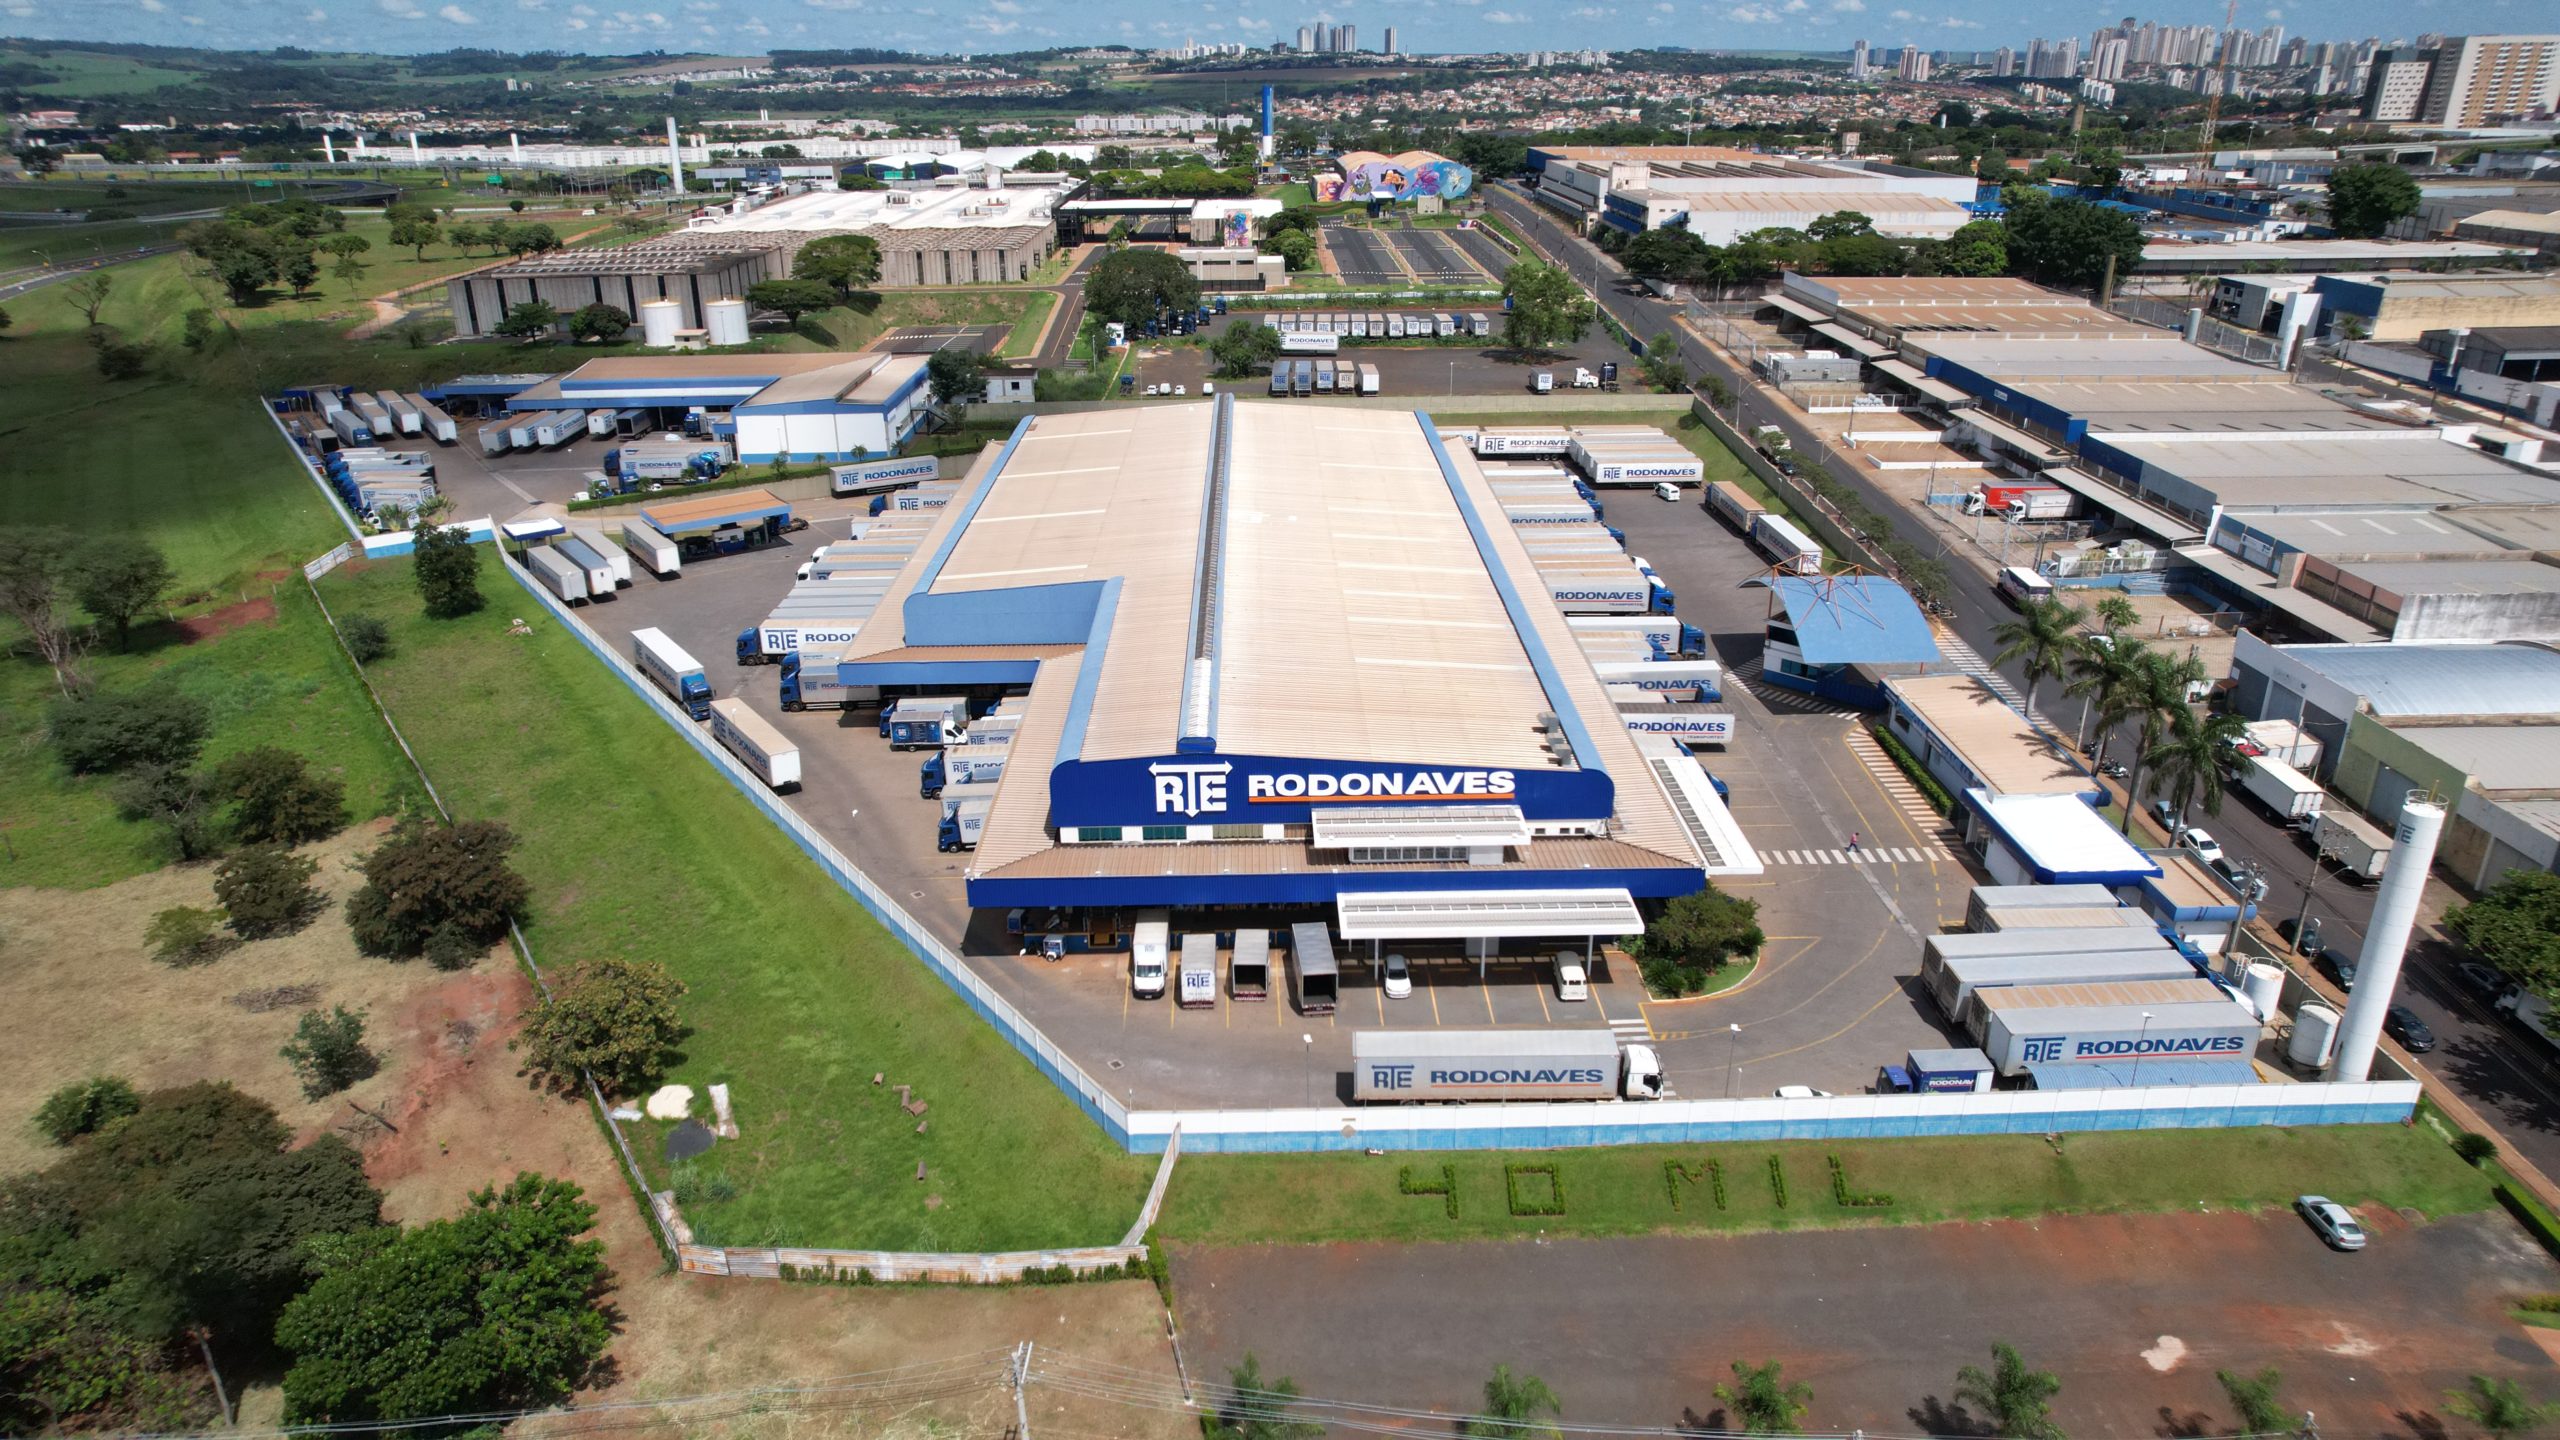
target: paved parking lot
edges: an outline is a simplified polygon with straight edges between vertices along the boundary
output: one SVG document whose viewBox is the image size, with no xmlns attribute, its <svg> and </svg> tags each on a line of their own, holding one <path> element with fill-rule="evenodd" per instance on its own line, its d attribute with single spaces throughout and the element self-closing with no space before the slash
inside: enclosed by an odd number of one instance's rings
<svg viewBox="0 0 2560 1440">
<path fill-rule="evenodd" d="M 1460 1414 L 1480 1408 L 1482 1380 L 1497 1361 L 1547 1380 L 1574 1424 L 1731 1429 L 1713 1392 L 1732 1362 L 1775 1360 L 1814 1393 L 1805 1428 L 1818 1433 L 1986 1434 L 1984 1418 L 1958 1412 L 1950 1395 L 1959 1365 L 1988 1365 L 1990 1342 L 2004 1339 L 2063 1381 L 2052 1418 L 2071 1435 L 2209 1436 L 2238 1428 L 2214 1371 L 2279 1368 L 2287 1406 L 2312 1412 L 2324 1437 L 2434 1437 L 2477 1430 L 2443 1408 L 2474 1372 L 2518 1380 L 2530 1396 L 2552 1395 L 2560 1372 L 2506 1309 L 2511 1297 L 2560 1287 L 2560 1268 L 2496 1211 L 2425 1224 L 2367 1207 L 2372 1247 L 2351 1256 L 2327 1252 L 2291 1213 L 2045 1217 L 2035 1221 L 1689 1238 L 1174 1250 L 1172 1272 L 1193 1371 L 1218 1376 L 1248 1353 L 1313 1396 Z"/>
<path fill-rule="evenodd" d="M 990 355 L 1003 342 L 1011 327 L 1007 324 L 905 327 L 890 331 L 871 346 L 874 350 L 904 354 L 930 353 L 949 348 L 967 349 Z"/>
<path fill-rule="evenodd" d="M 1460 229 L 1443 232 L 1450 241 L 1488 275 L 1498 278 L 1519 258 L 1505 248 L 1485 231 L 1472 229 Z"/>
<path fill-rule="evenodd" d="M 1453 284 L 1489 281 L 1494 278 L 1482 270 L 1441 231 L 1428 229 L 1399 229 L 1385 232 L 1389 241 L 1399 253 L 1406 267 L 1419 282 L 1438 284 Z"/>
<path fill-rule="evenodd" d="M 1411 283 L 1411 277 L 1397 263 L 1388 245 L 1374 232 L 1338 225 L 1327 225 L 1320 228 L 1320 238 L 1335 260 L 1335 271 L 1345 282 L 1357 285 L 1397 286 Z"/>
</svg>

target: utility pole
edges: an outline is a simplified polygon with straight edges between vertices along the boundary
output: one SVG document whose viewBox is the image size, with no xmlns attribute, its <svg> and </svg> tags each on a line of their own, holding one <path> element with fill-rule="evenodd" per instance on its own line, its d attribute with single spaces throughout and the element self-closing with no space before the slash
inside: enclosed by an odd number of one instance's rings
<svg viewBox="0 0 2560 1440">
<path fill-rule="evenodd" d="M 1026 1340 L 1017 1349 L 1013 1358 L 1011 1380 L 1017 1415 L 1016 1440 L 1030 1440 L 1031 1433 L 1028 1426 L 1025 1387 L 1028 1367 L 1033 1349 L 1033 1342 Z"/>
</svg>

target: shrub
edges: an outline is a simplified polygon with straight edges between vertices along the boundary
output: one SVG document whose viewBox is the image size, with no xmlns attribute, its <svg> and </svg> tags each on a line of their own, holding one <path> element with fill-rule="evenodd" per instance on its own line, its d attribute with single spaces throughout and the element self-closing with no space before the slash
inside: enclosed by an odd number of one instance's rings
<svg viewBox="0 0 2560 1440">
<path fill-rule="evenodd" d="M 517 1043 L 527 1053 L 525 1072 L 537 1086 L 574 1094 L 581 1072 L 590 1073 L 609 1096 L 636 1094 L 658 1081 L 685 1032 L 675 1008 L 686 987 L 654 962 L 609 958 L 582 963 L 565 974 L 551 993 L 526 1012 L 524 1032 Z"/>
<path fill-rule="evenodd" d="M 158 911 L 146 931 L 145 939 L 152 947 L 155 960 L 181 969 L 209 963 L 239 944 L 239 939 L 222 931 L 226 915 L 217 909 L 180 906 Z"/>
<path fill-rule="evenodd" d="M 1454 1164 L 1440 1165 L 1437 1183 L 1416 1181 L 1413 1166 L 1399 1166 L 1397 1183 L 1399 1193 L 1408 1196 L 1436 1195 L 1442 1197 L 1444 1212 L 1447 1218 L 1454 1220 L 1458 1218 L 1458 1196 Z"/>
<path fill-rule="evenodd" d="M 222 848 L 219 818 L 210 789 L 196 773 L 182 767 L 145 762 L 118 776 L 110 793 L 120 815 L 129 820 L 153 821 L 165 826 L 178 860 L 191 861 L 209 856 Z"/>
<path fill-rule="evenodd" d="M 74 774 L 110 773 L 149 763 L 182 770 L 193 764 L 211 728 L 205 708 L 165 684 L 54 702 L 48 720 L 48 734 L 58 755 Z"/>
<path fill-rule="evenodd" d="M 69 1146 L 74 1140 L 95 1133 L 112 1121 L 138 1112 L 142 1103 L 132 1084 L 116 1076 L 100 1076 L 67 1085 L 53 1092 L 38 1109 L 34 1117 L 37 1128 L 56 1145 Z"/>
<path fill-rule="evenodd" d="M 478 588 L 479 552 L 460 525 L 420 524 L 415 533 L 412 568 L 425 613 L 431 618 L 450 619 L 474 613 L 485 603 Z"/>
<path fill-rule="evenodd" d="M 1870 725 L 1870 732 L 1879 746 L 1941 815 L 1954 814 L 1954 800 L 1936 778 L 1884 724 Z"/>
<path fill-rule="evenodd" d="M 422 948 L 421 954 L 435 969 L 446 971 L 455 971 L 472 968 L 486 951 L 487 945 L 459 924 L 449 923 L 438 928 L 429 935 Z"/>
<path fill-rule="evenodd" d="M 516 840 L 504 825 L 486 821 L 466 821 L 449 825 L 412 820 L 359 863 L 367 882 L 348 902 L 347 915 L 360 947 L 367 953 L 397 958 L 420 955 L 436 932 L 452 926 L 484 947 L 504 935 L 529 898 L 529 885 L 505 863 Z"/>
<path fill-rule="evenodd" d="M 1757 919 L 1757 902 L 1716 890 L 1712 885 L 1702 892 L 1674 899 L 1631 948 L 1648 987 L 1658 994 L 1674 997 L 1699 993 L 1731 959 L 1756 953 L 1766 941 Z"/>
<path fill-rule="evenodd" d="M 311 774 L 304 756 L 278 747 L 262 746 L 225 759 L 214 770 L 214 790 L 232 804 L 233 831 L 245 843 L 294 845 L 324 838 L 343 828 L 347 819 L 343 785 L 334 779 Z"/>
<path fill-rule="evenodd" d="M 306 1098 L 316 1100 L 343 1090 L 377 1072 L 380 1062 L 364 1043 L 364 1016 L 341 1005 L 326 1014 L 315 1009 L 301 1015 L 294 1037 L 279 1051 L 300 1078 Z"/>
<path fill-rule="evenodd" d="M 1835 1200 L 1842 1208 L 1876 1208 L 1889 1207 L 1894 1202 L 1889 1194 L 1851 1191 L 1846 1180 L 1844 1163 L 1836 1153 L 1827 1157 Z"/>
<path fill-rule="evenodd" d="M 1710 1158 L 1699 1168 L 1688 1167 L 1675 1160 L 1665 1160 L 1664 1165 L 1665 1184 L 1674 1210 L 1683 1209 L 1683 1184 L 1694 1185 L 1702 1179 L 1708 1180 L 1714 1207 L 1720 1211 L 1728 1208 L 1727 1192 L 1720 1162 Z"/>
<path fill-rule="evenodd" d="M 292 934 L 305 927 L 324 905 L 324 897 L 309 883 L 317 864 L 272 844 L 246 848 L 223 862 L 215 874 L 214 891 L 226 910 L 232 931 L 244 939 L 260 939 Z"/>
<path fill-rule="evenodd" d="M 2514 1302 L 2514 1308 L 2536 1313 L 2560 1313 L 2560 1294 L 2550 1293 L 2541 1293 L 2522 1297 Z"/>
<path fill-rule="evenodd" d="M 1767 1162 L 1773 1198 L 1778 1207 L 1785 1208 L 1788 1203 L 1786 1185 L 1781 1158 L 1773 1154 L 1768 1157 Z"/>
<path fill-rule="evenodd" d="M 2466 1162 L 2475 1165 L 2494 1157 L 2498 1151 L 2496 1141 L 2490 1136 L 2474 1132 L 2464 1132 L 2454 1139 L 2452 1147 L 2457 1156 Z"/>
<path fill-rule="evenodd" d="M 1565 1189 L 1558 1163 L 1551 1161 L 1531 1163 L 1505 1163 L 1507 1200 L 1510 1212 L 1513 1216 L 1560 1216 L 1566 1213 Z M 1549 1193 L 1541 1198 L 1534 1193 L 1534 1185 L 1524 1194 L 1523 1177 L 1545 1176 Z"/>
<path fill-rule="evenodd" d="M 342 639 L 351 656 L 360 664 L 369 664 L 389 656 L 393 648 L 389 627 L 379 618 L 363 614 L 352 614 L 341 620 L 339 628 Z"/>
<path fill-rule="evenodd" d="M 706 1171 L 692 1163 L 674 1167 L 670 1188 L 679 1209 L 688 1209 L 698 1204 L 727 1202 L 736 1199 L 739 1193 L 738 1185 L 724 1172 L 715 1170 Z"/>
</svg>

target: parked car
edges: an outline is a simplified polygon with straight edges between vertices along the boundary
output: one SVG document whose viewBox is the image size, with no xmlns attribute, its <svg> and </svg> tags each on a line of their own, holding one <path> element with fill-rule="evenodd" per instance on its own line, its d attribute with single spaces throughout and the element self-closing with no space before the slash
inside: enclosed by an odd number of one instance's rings
<svg viewBox="0 0 2560 1440">
<path fill-rule="evenodd" d="M 1784 1085 L 1777 1088 L 1774 1093 L 1775 1098 L 1797 1100 L 1820 1098 L 1833 1098 L 1831 1092 L 1802 1085 Z"/>
<path fill-rule="evenodd" d="M 2278 924 L 2278 933 L 2303 957 L 2316 963 L 2326 952 L 2328 948 L 2321 917 L 2312 917 L 2297 929 L 2295 920 L 2289 917 Z"/>
<path fill-rule="evenodd" d="M 2358 971 L 2357 957 L 2351 953 L 2333 950 L 2326 953 L 2320 962 L 2336 981 L 2341 989 L 2351 992 L 2355 987 Z"/>
<path fill-rule="evenodd" d="M 2173 831 L 2173 844 L 2193 850 L 2204 863 L 2211 865 L 2224 859 L 2224 852 L 2218 842 L 2209 832 L 2194 826 L 2177 826 Z"/>
<path fill-rule="evenodd" d="M 2353 1215 L 2345 1206 L 2319 1195 L 2302 1195 L 2295 1200 L 2295 1208 L 2319 1237 L 2332 1248 L 2341 1251 L 2357 1251 L 2366 1247 L 2367 1236 Z"/>
<path fill-rule="evenodd" d="M 2503 997 L 2511 986 L 2503 973 L 2488 965 L 2477 962 L 2462 962 L 2456 966 L 2457 974 L 2464 984 L 2485 1000 L 2494 1001 Z"/>
<path fill-rule="evenodd" d="M 2422 1018 L 2405 1005 L 2394 1005 L 2386 1011 L 2384 1027 L 2386 1033 L 2401 1044 L 2404 1049 L 2414 1054 L 2426 1053 L 2436 1048 L 2436 1039 L 2431 1029 Z"/>
<path fill-rule="evenodd" d="M 2218 854 L 2206 861 L 2209 869 L 2222 878 L 2243 901 L 2253 903 L 2264 898 L 2266 886 L 2262 878 Z"/>
<path fill-rule="evenodd" d="M 1412 992 L 1412 981 L 1407 958 L 1401 954 L 1388 954 L 1382 962 L 1382 986 L 1387 997 L 1394 999 L 1409 998 Z"/>
</svg>

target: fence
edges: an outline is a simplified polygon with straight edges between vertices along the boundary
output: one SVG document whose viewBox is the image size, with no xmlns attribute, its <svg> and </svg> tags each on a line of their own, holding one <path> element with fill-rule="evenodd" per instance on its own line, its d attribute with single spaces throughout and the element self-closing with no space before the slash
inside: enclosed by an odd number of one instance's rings
<svg viewBox="0 0 2560 1440">
<path fill-rule="evenodd" d="M 2196 340 L 2200 345 L 2249 363 L 2273 366 L 2278 352 L 2276 338 L 2231 325 L 2208 314 L 2202 316 Z M 2162 328 L 2182 331 L 2188 326 L 2191 311 L 2199 307 L 2142 295 L 2119 295 L 2109 302 L 2108 310 L 2125 318 Z"/>
</svg>

